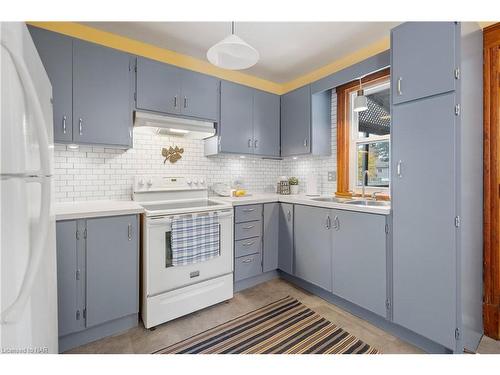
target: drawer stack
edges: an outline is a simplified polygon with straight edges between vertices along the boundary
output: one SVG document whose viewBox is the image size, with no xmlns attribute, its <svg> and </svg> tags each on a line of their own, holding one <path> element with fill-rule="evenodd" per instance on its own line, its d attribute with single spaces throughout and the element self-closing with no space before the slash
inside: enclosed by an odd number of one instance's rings
<svg viewBox="0 0 500 375">
<path fill-rule="evenodd" d="M 235 282 L 248 278 L 256 276 L 262 273 L 262 221 L 263 207 L 261 203 L 253 205 L 237 206 L 235 209 L 235 242 L 234 246 L 235 258 Z"/>
</svg>

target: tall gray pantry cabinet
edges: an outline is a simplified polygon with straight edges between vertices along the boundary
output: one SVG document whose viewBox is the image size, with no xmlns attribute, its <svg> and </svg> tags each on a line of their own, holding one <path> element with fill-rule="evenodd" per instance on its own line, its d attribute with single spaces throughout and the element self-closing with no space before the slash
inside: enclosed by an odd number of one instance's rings
<svg viewBox="0 0 500 375">
<path fill-rule="evenodd" d="M 392 93 L 391 178 L 393 221 L 393 319 L 395 323 L 432 340 L 453 351 L 461 353 L 465 348 L 475 350 L 482 334 L 481 300 L 482 296 L 482 57 L 482 33 L 478 26 L 471 23 L 437 22 L 410 22 L 394 28 L 391 33 L 391 89 Z"/>
</svg>

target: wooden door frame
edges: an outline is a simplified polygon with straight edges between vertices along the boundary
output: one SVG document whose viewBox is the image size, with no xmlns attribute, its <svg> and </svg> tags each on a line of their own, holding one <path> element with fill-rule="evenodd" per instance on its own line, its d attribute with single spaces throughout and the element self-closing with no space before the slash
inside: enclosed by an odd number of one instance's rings
<svg viewBox="0 0 500 375">
<path fill-rule="evenodd" d="M 500 142 L 500 110 L 499 106 L 500 86 L 500 22 L 483 29 L 483 42 L 484 72 L 483 77 L 484 125 L 484 242 L 483 279 L 484 283 L 483 296 L 483 311 L 484 331 L 485 335 L 500 340 L 500 217 L 500 156 L 499 152 Z"/>
</svg>

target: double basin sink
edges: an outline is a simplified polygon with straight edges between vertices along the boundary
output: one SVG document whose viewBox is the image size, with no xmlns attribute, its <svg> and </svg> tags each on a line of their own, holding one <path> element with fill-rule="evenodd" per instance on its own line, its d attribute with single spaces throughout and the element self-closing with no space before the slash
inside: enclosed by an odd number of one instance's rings
<svg viewBox="0 0 500 375">
<path fill-rule="evenodd" d="M 378 207 L 390 207 L 390 201 L 381 201 L 361 199 L 352 199 L 332 197 L 319 197 L 311 199 L 315 201 L 327 202 L 340 203 L 359 206 Z"/>
</svg>

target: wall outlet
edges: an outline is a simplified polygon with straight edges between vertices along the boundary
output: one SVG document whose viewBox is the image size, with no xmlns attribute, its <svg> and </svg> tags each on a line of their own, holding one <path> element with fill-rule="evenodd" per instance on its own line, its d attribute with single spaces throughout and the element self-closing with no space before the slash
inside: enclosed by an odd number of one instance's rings
<svg viewBox="0 0 500 375">
<path fill-rule="evenodd" d="M 328 171 L 328 181 L 336 181 L 336 171 Z"/>
</svg>

